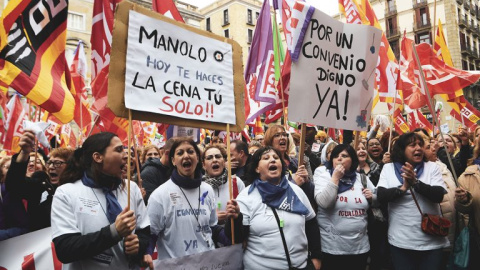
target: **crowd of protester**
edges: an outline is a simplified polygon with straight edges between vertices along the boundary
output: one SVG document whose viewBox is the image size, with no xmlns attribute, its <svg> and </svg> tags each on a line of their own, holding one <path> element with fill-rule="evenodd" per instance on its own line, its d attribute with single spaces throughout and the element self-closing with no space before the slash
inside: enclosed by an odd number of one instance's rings
<svg viewBox="0 0 480 270">
<path fill-rule="evenodd" d="M 400 135 L 373 127 L 366 137 L 330 138 L 325 131 L 310 126 L 306 127 L 304 156 L 299 158 L 300 136 L 281 125 L 270 125 L 263 134 L 258 134 L 250 140 L 232 140 L 229 161 L 225 142 L 216 136 L 197 143 L 190 138 L 176 137 L 168 139 L 162 146 L 148 145 L 138 149 L 128 149 L 115 134 L 106 132 L 91 135 L 78 149 L 54 148 L 46 154 L 37 147 L 34 133 L 26 129 L 18 142 L 21 150 L 11 156 L 4 154 L 0 157 L 0 241 L 49 227 L 58 258 L 66 269 L 96 269 L 109 267 L 113 269 L 152 268 L 155 248 L 159 260 L 182 257 L 231 245 L 233 235 L 236 243 L 244 243 L 243 263 L 244 269 L 455 269 L 455 243 L 461 231 L 468 227 L 470 256 L 466 269 L 480 269 L 480 145 L 480 126 L 470 133 L 462 127 L 457 133 L 431 135 L 422 129 Z M 442 216 L 452 223 L 447 235 L 437 236 L 422 231 L 422 213 Z M 233 174 L 230 188 L 228 164 Z M 129 194 L 127 191 L 127 179 L 131 179 Z"/>
</svg>

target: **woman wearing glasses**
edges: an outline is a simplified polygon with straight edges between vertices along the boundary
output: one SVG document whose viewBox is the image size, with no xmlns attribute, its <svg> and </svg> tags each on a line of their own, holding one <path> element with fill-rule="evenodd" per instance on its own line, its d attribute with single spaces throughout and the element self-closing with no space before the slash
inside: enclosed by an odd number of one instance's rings
<svg viewBox="0 0 480 270">
<path fill-rule="evenodd" d="M 205 148 L 202 158 L 203 162 L 203 167 L 205 170 L 205 174 L 203 177 L 203 181 L 212 186 L 214 192 L 217 215 L 219 224 L 224 224 L 227 218 L 227 214 L 226 209 L 227 203 L 230 199 L 228 180 L 228 174 L 225 165 L 227 154 L 224 147 L 217 145 L 210 145 Z M 232 179 L 233 185 L 233 196 L 234 198 L 246 187 L 241 178 L 237 177 Z"/>
<path fill-rule="evenodd" d="M 29 230 L 34 231 L 51 226 L 50 218 L 51 206 L 54 194 L 59 182 L 59 178 L 66 166 L 66 162 L 72 154 L 73 150 L 62 148 L 53 149 L 50 153 L 50 158 L 46 164 L 41 155 L 37 154 L 37 158 L 35 158 L 34 146 L 35 140 L 35 136 L 33 132 L 26 130 L 20 139 L 19 144 L 21 149 L 19 153 L 14 155 L 12 158 L 11 164 L 6 177 L 6 190 L 28 201 Z"/>
</svg>

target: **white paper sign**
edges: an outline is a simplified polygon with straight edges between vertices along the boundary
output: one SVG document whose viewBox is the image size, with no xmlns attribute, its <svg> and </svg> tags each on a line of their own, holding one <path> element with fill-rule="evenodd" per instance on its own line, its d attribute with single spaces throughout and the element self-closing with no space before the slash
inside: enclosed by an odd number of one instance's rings
<svg viewBox="0 0 480 270">
<path fill-rule="evenodd" d="M 233 83 L 232 45 L 200 35 L 161 20 L 154 19 L 131 10 L 129 20 L 125 86 L 125 104 L 127 108 L 137 110 L 190 119 L 214 122 L 236 124 Z"/>
<path fill-rule="evenodd" d="M 374 94 L 374 82 L 380 42 L 382 35 L 382 31 L 370 26 L 347 24 L 343 24 L 317 9 L 314 13 L 307 29 L 300 53 L 299 59 L 296 63 L 292 63 L 291 84 L 289 100 L 289 120 L 295 122 L 309 123 L 328 127 L 353 130 L 367 130 Z"/>
<path fill-rule="evenodd" d="M 170 269 L 193 270 L 209 270 L 213 269 L 218 270 L 238 270 L 243 269 L 243 253 L 242 244 L 236 244 L 236 245 L 220 248 L 205 252 L 178 258 L 159 260 L 154 260 L 154 269 Z"/>
</svg>

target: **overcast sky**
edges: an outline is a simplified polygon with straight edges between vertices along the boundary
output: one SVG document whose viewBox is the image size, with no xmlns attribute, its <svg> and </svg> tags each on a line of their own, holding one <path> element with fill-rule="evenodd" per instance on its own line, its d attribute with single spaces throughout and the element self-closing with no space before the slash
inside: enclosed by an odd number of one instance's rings
<svg viewBox="0 0 480 270">
<path fill-rule="evenodd" d="M 314 6 L 318 9 L 332 16 L 338 13 L 338 0 L 306 0 L 306 2 L 313 5 Z M 186 2 L 193 5 L 198 6 L 196 7 L 202 8 L 214 2 L 219 1 L 217 0 L 181 0 L 182 2 Z"/>
</svg>

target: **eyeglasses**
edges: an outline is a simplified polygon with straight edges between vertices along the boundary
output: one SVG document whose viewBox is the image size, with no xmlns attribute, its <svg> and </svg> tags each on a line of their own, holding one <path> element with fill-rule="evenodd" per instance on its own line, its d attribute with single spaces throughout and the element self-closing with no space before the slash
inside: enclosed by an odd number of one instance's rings
<svg viewBox="0 0 480 270">
<path fill-rule="evenodd" d="M 213 155 L 209 155 L 204 158 L 207 160 L 212 160 L 213 158 L 217 159 L 221 159 L 224 157 L 220 154 L 217 154 Z"/>
<path fill-rule="evenodd" d="M 369 142 L 368 147 L 378 146 L 382 145 L 381 144 L 377 142 L 378 143 L 370 143 Z"/>
<path fill-rule="evenodd" d="M 288 138 L 289 134 L 285 132 L 281 133 L 277 133 L 272 136 L 275 138 L 284 137 Z"/>
<path fill-rule="evenodd" d="M 59 168 L 61 165 L 66 163 L 67 162 L 59 161 L 49 161 L 45 164 L 47 164 L 47 166 L 49 166 L 53 164 L 54 168 Z"/>
</svg>

